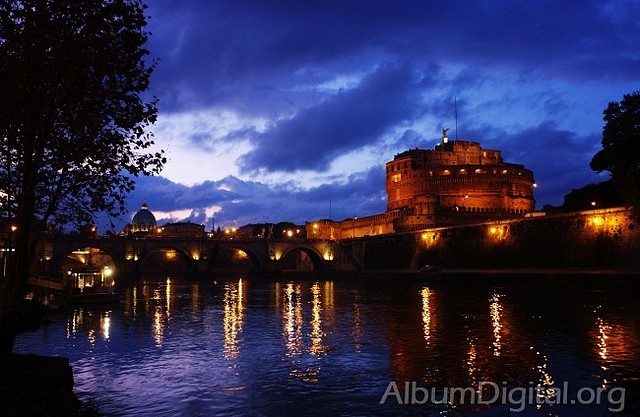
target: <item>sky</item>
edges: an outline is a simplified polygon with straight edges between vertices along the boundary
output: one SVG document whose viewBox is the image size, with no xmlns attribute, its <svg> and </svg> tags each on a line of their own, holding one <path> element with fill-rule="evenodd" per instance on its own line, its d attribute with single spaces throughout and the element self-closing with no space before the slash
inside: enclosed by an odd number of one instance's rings
<svg viewBox="0 0 640 417">
<path fill-rule="evenodd" d="M 385 212 L 385 163 L 404 150 L 417 147 L 431 150 L 441 139 L 441 128 L 450 128 L 449 137 L 479 142 L 484 148 L 501 150 L 505 162 L 521 163 L 533 171 L 538 185 L 534 194 L 539 209 L 546 204 L 559 205 L 571 189 L 608 179 L 607 173 L 597 174 L 589 169 L 590 158 L 601 148 L 602 113 L 608 103 L 640 88 L 640 3 L 636 0 L 541 0 L 525 2 L 506 0 L 324 1 L 266 0 L 149 0 L 150 57 L 157 60 L 149 94 L 159 98 L 158 122 L 151 128 L 158 148 L 166 150 L 168 161 L 160 176 L 140 178 L 128 201 L 129 213 L 116 221 L 118 228 L 126 224 L 145 201 L 160 223 L 190 221 L 211 227 L 235 227 L 251 223 L 290 221 L 297 223 L 331 217 L 337 220 Z"/>
</svg>

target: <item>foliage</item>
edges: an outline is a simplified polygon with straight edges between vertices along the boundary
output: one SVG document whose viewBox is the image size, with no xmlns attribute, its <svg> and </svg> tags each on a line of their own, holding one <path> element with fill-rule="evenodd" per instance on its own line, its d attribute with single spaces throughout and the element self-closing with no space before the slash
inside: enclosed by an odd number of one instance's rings
<svg viewBox="0 0 640 417">
<path fill-rule="evenodd" d="M 596 184 L 589 184 L 579 189 L 574 189 L 569 193 L 564 196 L 564 203 L 561 208 L 566 212 L 615 207 L 622 206 L 624 203 L 617 189 L 611 180 L 607 180 Z"/>
<path fill-rule="evenodd" d="M 630 204 L 640 208 L 640 90 L 624 96 L 622 102 L 610 102 L 603 113 L 605 122 L 602 139 L 602 149 L 594 155 L 590 165 L 593 170 L 598 172 L 609 171 L 612 179 L 625 201 Z"/>
<path fill-rule="evenodd" d="M 0 2 L 0 183 L 1 209 L 18 228 L 12 242 L 16 251 L 3 286 L 6 297 L 2 320 L 2 337 L 6 332 L 6 316 L 11 315 L 11 301 L 23 291 L 38 235 L 49 220 L 59 223 L 89 223 L 96 212 L 103 211 L 116 216 L 124 212 L 126 194 L 134 188 L 134 176 L 158 173 L 165 161 L 162 151 L 152 152 L 153 139 L 147 129 L 157 118 L 156 100 L 144 98 L 155 63 L 147 63 L 145 5 L 138 0 L 9 0 Z"/>
<path fill-rule="evenodd" d="M 153 66 L 145 62 L 147 34 L 143 29 L 146 23 L 143 5 L 137 1 L 116 0 L 99 2 L 87 0 L 29 0 L 8 2 L 0 12 L 0 120 L 1 156 L 0 187 L 10 198 L 13 212 L 24 198 L 34 201 L 34 212 L 41 221 L 53 216 L 61 223 L 78 220 L 89 223 L 94 212 L 103 210 L 115 216 L 123 211 L 125 195 L 135 186 L 129 174 L 137 175 L 158 172 L 164 159 L 161 153 L 144 153 L 154 143 L 144 128 L 156 121 L 156 101 L 145 102 L 140 94 L 147 89 Z"/>
</svg>

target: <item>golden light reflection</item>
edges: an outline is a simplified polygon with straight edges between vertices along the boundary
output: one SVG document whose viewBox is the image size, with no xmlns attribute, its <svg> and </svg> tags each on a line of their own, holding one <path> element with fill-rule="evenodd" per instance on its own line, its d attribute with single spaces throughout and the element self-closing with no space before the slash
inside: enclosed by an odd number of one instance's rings
<svg viewBox="0 0 640 417">
<path fill-rule="evenodd" d="M 146 315 L 149 316 L 151 311 L 151 300 L 149 294 L 149 287 L 147 283 L 145 281 L 142 286 L 141 293 L 142 291 L 142 299 L 144 302 L 144 307 Z"/>
<path fill-rule="evenodd" d="M 470 381 L 473 384 L 475 384 L 477 377 L 478 370 L 477 367 L 477 353 L 476 344 L 472 336 L 467 338 L 469 346 L 467 351 L 467 355 L 466 366 Z"/>
<path fill-rule="evenodd" d="M 281 287 L 280 282 L 275 282 L 274 285 L 274 295 L 275 299 L 274 300 L 275 306 L 277 311 L 280 311 L 282 301 L 281 296 Z"/>
<path fill-rule="evenodd" d="M 142 292 L 146 300 L 146 307 L 147 315 L 151 305 L 151 300 L 156 301 L 153 314 L 153 334 L 155 345 L 159 347 L 163 345 L 165 328 L 167 324 L 166 322 L 170 321 L 172 312 L 172 283 L 169 277 L 165 281 L 164 295 L 160 288 L 153 289 L 153 296 L 148 298 L 149 290 L 148 284 L 145 283 L 142 288 Z"/>
<path fill-rule="evenodd" d="M 490 301 L 490 315 L 493 332 L 493 344 L 492 342 L 493 352 L 494 356 L 500 356 L 502 344 L 501 343 L 502 336 L 501 335 L 502 328 L 501 317 L 502 310 L 503 308 L 500 302 L 501 295 L 497 294 L 492 294 Z"/>
<path fill-rule="evenodd" d="M 323 284 L 323 302 L 324 308 L 323 310 L 325 322 L 325 326 L 333 326 L 335 317 L 334 316 L 335 309 L 334 304 L 334 281 L 325 281 Z"/>
<path fill-rule="evenodd" d="M 361 342 L 363 334 L 362 329 L 362 321 L 360 304 L 361 300 L 361 296 L 357 289 L 355 291 L 353 309 L 353 316 L 354 320 L 352 332 L 352 336 L 354 340 L 356 353 L 361 353 Z"/>
<path fill-rule="evenodd" d="M 110 336 L 110 329 L 111 319 L 109 316 L 109 312 L 105 312 L 105 315 L 100 317 L 100 328 L 102 336 L 105 340 L 109 340 Z"/>
<path fill-rule="evenodd" d="M 240 352 L 240 340 L 239 336 L 243 331 L 245 303 L 245 287 L 243 279 L 239 279 L 237 283 L 226 283 L 224 287 L 225 292 L 223 301 L 224 309 L 223 323 L 224 331 L 224 358 L 228 360 L 236 359 Z"/>
<path fill-rule="evenodd" d="M 322 329 L 322 320 L 321 316 L 322 308 L 320 285 L 317 281 L 311 287 L 312 298 L 311 331 L 311 345 L 309 349 L 309 353 L 316 355 L 326 352 L 326 348 L 322 343 L 324 333 Z"/>
<path fill-rule="evenodd" d="M 605 372 L 609 371 L 607 366 L 608 352 L 607 339 L 609 338 L 608 334 L 612 331 L 610 326 L 605 324 L 603 319 L 599 316 L 596 320 L 598 330 L 597 343 L 598 351 L 598 355 L 603 363 L 600 367 Z M 608 380 L 604 377 L 601 385 L 605 388 L 613 381 Z"/>
<path fill-rule="evenodd" d="M 164 337 L 164 318 L 163 309 L 161 305 L 157 305 L 154 312 L 153 321 L 153 334 L 155 345 L 158 347 L 162 346 Z"/>
<path fill-rule="evenodd" d="M 66 338 L 75 338 L 78 333 L 82 331 L 86 331 L 89 344 L 94 345 L 98 338 L 98 334 L 103 341 L 109 341 L 110 335 L 111 320 L 109 311 L 97 312 L 86 311 L 81 308 L 74 311 L 71 317 L 67 320 L 66 327 Z"/>
<path fill-rule="evenodd" d="M 424 338 L 428 347 L 430 343 L 431 333 L 431 309 L 430 300 L 432 293 L 428 287 L 424 287 L 421 291 L 422 303 L 422 314 L 423 328 Z"/>
<path fill-rule="evenodd" d="M 66 332 L 66 337 L 69 338 L 76 335 L 78 330 L 78 326 L 82 321 L 83 309 L 79 309 L 74 311 L 72 317 L 67 321 Z"/>
<path fill-rule="evenodd" d="M 635 360 L 634 354 L 640 346 L 640 338 L 638 334 L 638 328 L 632 324 L 615 323 L 599 312 L 600 306 L 594 311 L 597 315 L 595 319 L 593 330 L 589 333 L 592 339 L 594 352 L 600 363 L 600 367 L 602 371 L 602 387 L 606 388 L 616 381 L 615 375 L 617 369 L 629 367 Z"/>
<path fill-rule="evenodd" d="M 132 313 L 135 318 L 137 314 L 137 287 L 134 286 L 132 290 Z"/>
<path fill-rule="evenodd" d="M 598 351 L 598 355 L 603 361 L 607 361 L 607 344 L 608 334 L 612 328 L 608 325 L 606 325 L 601 317 L 598 317 L 596 321 L 598 330 L 598 341 L 597 345 L 599 350 Z"/>
<path fill-rule="evenodd" d="M 171 312 L 172 304 L 171 296 L 172 290 L 171 280 L 169 277 L 166 279 L 165 296 L 165 302 L 167 319 L 170 319 L 172 311 Z"/>
<path fill-rule="evenodd" d="M 300 355 L 302 352 L 302 329 L 303 323 L 302 312 L 301 289 L 300 284 L 289 283 L 284 290 L 283 317 L 283 330 L 286 337 L 286 345 L 289 356 Z"/>
<path fill-rule="evenodd" d="M 534 369 L 538 372 L 537 397 L 541 399 L 536 406 L 539 410 L 541 408 L 541 404 L 547 400 L 557 395 L 554 389 L 555 383 L 553 378 L 548 370 L 548 361 L 547 356 L 542 354 L 538 350 L 535 354 L 541 358 L 540 364 L 536 365 Z M 529 348 L 532 350 L 535 348 L 531 347 Z"/>
</svg>

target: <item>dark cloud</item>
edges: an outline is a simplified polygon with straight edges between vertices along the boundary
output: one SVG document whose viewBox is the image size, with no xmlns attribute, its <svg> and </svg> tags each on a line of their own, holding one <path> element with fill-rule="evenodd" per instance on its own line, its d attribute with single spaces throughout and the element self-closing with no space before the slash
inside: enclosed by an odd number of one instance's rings
<svg viewBox="0 0 640 417">
<path fill-rule="evenodd" d="M 562 203 L 562 197 L 574 188 L 579 188 L 590 183 L 602 181 L 604 178 L 595 174 L 589 167 L 590 160 L 600 147 L 600 137 L 595 135 L 583 137 L 579 136 L 573 132 L 558 129 L 555 124 L 547 122 L 523 131 L 502 140 L 498 139 L 495 144 L 501 149 L 506 162 L 521 163 L 534 172 L 535 179 L 538 184 L 535 195 L 538 207 L 547 204 L 557 205 Z"/>
<path fill-rule="evenodd" d="M 524 164 L 536 174 L 538 205 L 561 202 L 564 194 L 589 182 L 603 180 L 590 171 L 587 163 L 599 147 L 601 109 L 636 86 L 640 72 L 640 3 L 634 0 L 586 0 L 579 3 L 544 0 L 523 3 L 509 0 L 342 1 L 302 2 L 295 0 L 236 0 L 175 2 L 168 0 L 150 1 L 151 56 L 161 59 L 152 80 L 152 93 L 160 98 L 160 117 L 171 113 L 214 110 L 231 113 L 239 122 L 210 132 L 192 129 L 184 134 L 190 146 L 219 155 L 248 140 L 255 147 L 237 162 L 242 174 L 187 187 L 159 177 L 141 178 L 129 204 L 133 211 L 144 201 L 159 211 L 186 210 L 189 221 L 204 222 L 213 205 L 220 207 L 216 222 L 301 221 L 328 216 L 330 206 L 334 218 L 361 216 L 385 211 L 384 161 L 411 147 L 433 148 L 443 126 L 454 130 L 454 102 L 457 98 L 460 139 L 479 141 L 483 146 L 501 149 L 507 161 Z M 358 159 L 358 150 L 374 146 L 379 155 L 379 165 L 313 186 L 297 182 L 295 171 L 327 171 L 338 157 L 348 154 Z M 274 172 L 294 172 L 289 183 L 271 187 L 250 179 Z M 229 173 L 217 173 L 210 178 L 220 178 Z"/>
<path fill-rule="evenodd" d="M 254 138 L 256 147 L 241 159 L 242 167 L 248 171 L 264 168 L 275 171 L 316 170 L 326 170 L 334 159 L 347 151 L 371 144 L 391 127 L 414 116 L 418 103 L 417 84 L 424 81 L 406 67 L 393 65 L 382 67 L 364 79 L 355 89 L 342 91 L 314 106 L 302 110 L 292 118 L 278 122 L 275 126 Z"/>
<path fill-rule="evenodd" d="M 245 1 L 213 2 L 206 0 L 183 2 L 156 0 L 150 4 L 152 38 L 150 46 L 153 54 L 161 59 L 153 84 L 165 109 L 210 105 L 232 106 L 240 110 L 268 113 L 286 108 L 290 103 L 308 99 L 308 94 L 282 94 L 293 87 L 330 80 L 335 73 L 363 70 L 381 60 L 412 60 L 418 65 L 457 63 L 475 71 L 481 68 L 513 68 L 524 73 L 582 81 L 587 79 L 636 80 L 640 69 L 640 58 L 637 40 L 640 3 L 632 1 L 584 1 L 579 4 L 549 0 L 531 2 L 495 1 L 374 1 L 358 2 L 326 1 L 313 3 Z"/>
</svg>

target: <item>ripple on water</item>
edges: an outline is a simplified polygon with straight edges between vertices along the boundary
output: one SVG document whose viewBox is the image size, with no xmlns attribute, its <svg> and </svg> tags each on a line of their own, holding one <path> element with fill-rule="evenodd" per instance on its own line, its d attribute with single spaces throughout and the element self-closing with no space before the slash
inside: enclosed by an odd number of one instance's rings
<svg viewBox="0 0 640 417">
<path fill-rule="evenodd" d="M 432 405 L 420 408 L 378 403 L 390 381 L 414 381 L 427 386 L 470 386 L 482 380 L 505 381 L 516 386 L 532 382 L 567 381 L 578 386 L 597 386 L 640 380 L 639 307 L 629 293 L 606 287 L 597 293 L 581 290 L 581 286 L 544 288 L 544 284 L 523 288 L 509 285 L 427 285 L 413 282 L 352 280 L 339 281 L 301 280 L 276 282 L 229 280 L 219 281 L 215 288 L 205 283 L 143 283 L 138 290 L 128 289 L 127 302 L 112 311 L 78 311 L 56 316 L 55 324 L 18 336 L 16 351 L 69 357 L 74 371 L 75 389 L 82 398 L 94 398 L 105 416 L 136 416 L 412 415 L 447 411 Z M 606 415 L 606 407 L 594 409 L 563 408 L 560 416 Z M 509 414 L 497 406 L 477 415 Z M 526 409 L 520 416 L 536 415 L 536 410 Z"/>
</svg>

